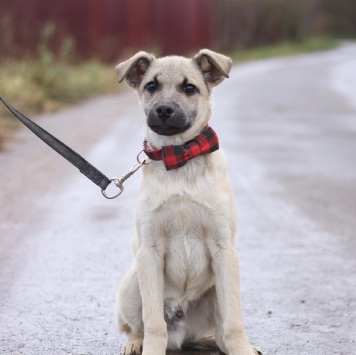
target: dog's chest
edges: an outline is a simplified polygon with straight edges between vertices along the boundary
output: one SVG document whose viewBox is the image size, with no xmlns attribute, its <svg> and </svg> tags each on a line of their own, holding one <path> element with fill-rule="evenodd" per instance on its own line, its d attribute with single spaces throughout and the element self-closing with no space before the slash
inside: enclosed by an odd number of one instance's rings
<svg viewBox="0 0 356 355">
<path fill-rule="evenodd" d="M 177 300 L 190 301 L 198 298 L 215 283 L 211 257 L 216 251 L 217 239 L 231 239 L 234 234 L 234 207 L 232 202 L 231 193 L 226 175 L 225 161 L 221 152 L 217 151 L 205 157 L 197 157 L 183 167 L 168 173 L 157 163 L 153 162 L 144 168 L 144 178 L 141 188 L 141 196 L 138 208 L 138 240 L 141 245 L 155 248 L 164 259 L 165 297 Z"/>
<path fill-rule="evenodd" d="M 174 296 L 186 301 L 194 300 L 201 296 L 205 291 L 213 285 L 213 276 L 206 247 L 203 243 L 199 241 L 198 237 L 190 235 L 184 236 L 178 236 L 173 237 L 166 254 L 165 263 L 165 297 L 169 298 Z"/>
<path fill-rule="evenodd" d="M 210 256 L 207 244 L 211 217 L 204 207 L 182 196 L 177 196 L 166 203 L 161 210 L 161 216 L 157 219 L 160 221 L 166 245 L 165 250 L 165 274 L 166 296 L 170 297 L 171 293 L 188 301 L 198 298 L 207 289 L 213 285 L 213 275 L 211 264 Z"/>
</svg>

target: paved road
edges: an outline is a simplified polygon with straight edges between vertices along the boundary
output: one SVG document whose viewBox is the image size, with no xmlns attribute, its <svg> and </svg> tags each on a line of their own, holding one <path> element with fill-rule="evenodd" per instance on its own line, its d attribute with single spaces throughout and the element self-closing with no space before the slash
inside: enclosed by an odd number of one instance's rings
<svg viewBox="0 0 356 355">
<path fill-rule="evenodd" d="M 346 45 L 336 50 L 315 54 L 263 61 L 235 66 L 228 80 L 215 90 L 212 125 L 218 133 L 229 160 L 230 173 L 239 213 L 238 246 L 240 251 L 242 271 L 242 293 L 246 327 L 252 343 L 261 347 L 265 354 L 356 354 L 356 45 Z M 123 197 L 113 201 L 103 199 L 98 188 L 25 130 L 19 130 L 0 157 L 0 350 L 1 354 L 54 355 L 70 354 L 116 355 L 123 339 L 117 336 L 113 314 L 115 294 L 119 281 L 132 262 L 130 238 L 140 178 L 139 174 L 127 182 Z M 120 175 L 134 164 L 143 139 L 142 116 L 135 93 L 128 91 L 121 94 L 102 97 L 51 115 L 38 117 L 38 122 L 85 156 L 96 166 L 110 176 Z"/>
</svg>

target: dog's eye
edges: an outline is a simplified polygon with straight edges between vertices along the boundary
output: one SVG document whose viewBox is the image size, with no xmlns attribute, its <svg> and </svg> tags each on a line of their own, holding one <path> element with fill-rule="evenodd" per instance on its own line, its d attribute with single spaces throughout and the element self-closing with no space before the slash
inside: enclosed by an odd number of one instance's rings
<svg viewBox="0 0 356 355">
<path fill-rule="evenodd" d="M 184 84 L 183 91 L 188 95 L 192 95 L 196 93 L 197 92 L 197 88 L 194 85 L 190 84 L 186 84 L 185 86 Z"/>
<path fill-rule="evenodd" d="M 156 91 L 157 87 L 157 83 L 153 81 L 151 83 L 150 81 L 147 85 L 146 83 L 145 89 L 151 93 L 154 93 L 152 92 Z"/>
</svg>

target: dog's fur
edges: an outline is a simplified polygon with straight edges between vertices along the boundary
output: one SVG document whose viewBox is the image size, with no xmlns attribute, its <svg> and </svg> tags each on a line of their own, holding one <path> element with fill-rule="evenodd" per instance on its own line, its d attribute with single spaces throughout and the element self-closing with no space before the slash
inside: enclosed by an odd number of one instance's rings
<svg viewBox="0 0 356 355">
<path fill-rule="evenodd" d="M 179 169 L 167 171 L 161 161 L 154 161 L 143 167 L 143 179 L 137 211 L 136 231 L 133 242 L 136 259 L 135 264 L 123 279 L 118 293 L 117 314 L 119 330 L 127 334 L 127 343 L 121 354 L 140 354 L 142 349 L 143 355 L 165 355 L 167 349 L 179 349 L 191 343 L 197 343 L 205 345 L 215 344 L 227 355 L 257 355 L 259 351 L 250 345 L 244 330 L 240 300 L 238 255 L 234 245 L 235 227 L 235 208 L 228 178 L 225 158 L 222 150 L 195 158 Z M 210 93 L 212 88 L 227 78 L 233 62 L 227 57 L 206 49 L 190 59 L 176 56 L 165 57 L 158 59 L 145 52 L 140 52 L 116 67 L 119 82 L 124 80 L 138 92 L 146 118 L 147 129 L 146 138 L 150 149 L 157 149 L 167 145 L 180 145 L 192 139 L 200 133 L 211 117 Z"/>
</svg>

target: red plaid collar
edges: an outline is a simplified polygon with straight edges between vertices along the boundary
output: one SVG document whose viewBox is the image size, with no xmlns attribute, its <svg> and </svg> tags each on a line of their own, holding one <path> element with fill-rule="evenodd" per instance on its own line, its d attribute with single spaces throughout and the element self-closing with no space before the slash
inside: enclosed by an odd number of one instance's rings
<svg viewBox="0 0 356 355">
<path fill-rule="evenodd" d="M 206 125 L 200 134 L 190 141 L 182 145 L 176 145 L 164 146 L 160 149 L 150 150 L 146 140 L 144 142 L 144 151 L 149 158 L 153 160 L 162 160 L 167 170 L 172 170 L 183 166 L 191 159 L 199 155 L 211 153 L 219 149 L 218 137 L 215 131 L 210 126 Z"/>
</svg>

